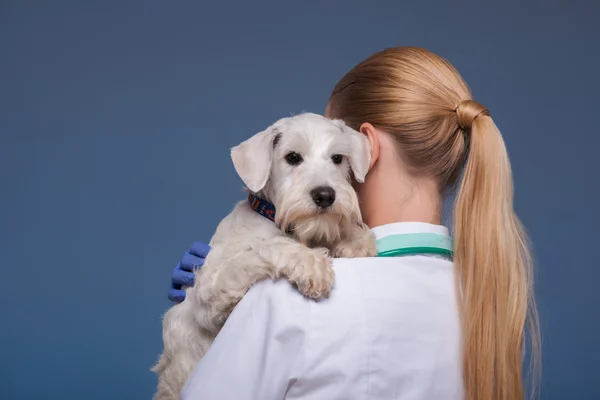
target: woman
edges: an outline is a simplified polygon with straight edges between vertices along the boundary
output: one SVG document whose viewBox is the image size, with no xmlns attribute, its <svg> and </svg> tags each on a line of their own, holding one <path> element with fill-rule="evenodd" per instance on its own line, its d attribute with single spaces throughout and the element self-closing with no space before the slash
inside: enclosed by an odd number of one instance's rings
<svg viewBox="0 0 600 400">
<path fill-rule="evenodd" d="M 503 139 L 485 107 L 473 100 L 465 82 L 447 60 L 420 48 L 400 47 L 379 52 L 357 65 L 334 87 L 325 116 L 340 119 L 369 138 L 373 158 L 365 183 L 356 185 L 364 221 L 375 232 L 381 257 L 335 260 L 336 284 L 330 299 L 316 303 L 303 298 L 286 282 L 262 282 L 251 289 L 234 311 L 208 353 L 191 376 L 183 392 L 183 399 L 492 399 L 524 399 L 522 352 L 527 323 L 535 346 L 538 334 L 529 252 L 519 220 L 513 211 L 513 187 L 511 170 Z M 174 275 L 174 284 L 190 283 L 184 271 L 201 264 L 207 246 L 199 245 L 182 262 Z M 446 227 L 441 226 L 444 195 L 456 188 L 453 250 Z M 172 291 L 171 296 L 181 298 L 182 292 Z"/>
</svg>

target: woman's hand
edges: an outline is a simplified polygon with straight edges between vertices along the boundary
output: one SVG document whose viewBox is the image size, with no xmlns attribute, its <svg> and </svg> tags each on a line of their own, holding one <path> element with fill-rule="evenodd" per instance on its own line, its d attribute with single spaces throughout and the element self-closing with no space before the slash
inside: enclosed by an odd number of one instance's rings
<svg viewBox="0 0 600 400">
<path fill-rule="evenodd" d="M 211 249 L 209 245 L 202 242 L 195 242 L 191 247 L 184 255 L 182 259 L 175 268 L 172 273 L 172 278 L 171 287 L 168 292 L 168 296 L 169 300 L 178 303 L 182 302 L 185 298 L 186 294 L 185 290 L 182 290 L 182 286 L 194 286 L 194 271 L 201 268 L 203 265 L 207 256 Z"/>
</svg>

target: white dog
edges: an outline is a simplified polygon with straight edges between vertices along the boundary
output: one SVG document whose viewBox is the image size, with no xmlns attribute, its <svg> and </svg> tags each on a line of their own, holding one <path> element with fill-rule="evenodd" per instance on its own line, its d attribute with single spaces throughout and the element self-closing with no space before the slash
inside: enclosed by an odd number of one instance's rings
<svg viewBox="0 0 600 400">
<path fill-rule="evenodd" d="M 363 135 L 348 127 L 342 122 L 307 113 L 281 120 L 232 149 L 231 155 L 236 170 L 250 192 L 248 201 L 239 202 L 234 209 L 219 225 L 210 243 L 212 248 L 202 269 L 196 273 L 196 285 L 187 289 L 186 300 L 172 307 L 164 316 L 163 325 L 164 351 L 153 370 L 160 375 L 156 400 L 177 400 L 187 379 L 218 333 L 231 311 L 253 284 L 266 278 L 285 278 L 294 283 L 303 295 L 316 299 L 328 296 L 335 277 L 328 254 L 337 257 L 375 256 L 376 252 L 375 240 L 371 232 L 362 221 L 356 194 L 351 185 L 352 174 L 357 182 L 362 182 L 369 168 L 370 158 L 369 143 Z"/>
</svg>

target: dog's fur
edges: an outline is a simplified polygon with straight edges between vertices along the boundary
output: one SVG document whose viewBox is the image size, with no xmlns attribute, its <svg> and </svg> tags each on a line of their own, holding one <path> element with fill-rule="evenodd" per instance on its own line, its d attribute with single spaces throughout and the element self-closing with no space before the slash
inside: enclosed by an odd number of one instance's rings
<svg viewBox="0 0 600 400">
<path fill-rule="evenodd" d="M 239 202 L 234 209 L 219 225 L 210 243 L 212 248 L 203 267 L 196 274 L 196 285 L 187 289 L 186 300 L 172 307 L 164 316 L 163 325 L 164 351 L 153 370 L 160 375 L 156 400 L 180 399 L 180 392 L 193 369 L 205 353 L 232 310 L 253 284 L 266 278 L 286 278 L 297 286 L 298 290 L 307 297 L 316 299 L 327 296 L 333 284 L 334 276 L 329 255 L 336 257 L 374 256 L 376 252 L 375 241 L 372 233 L 362 221 L 357 196 L 351 185 L 352 175 L 357 182 L 363 181 L 368 170 L 370 161 L 369 143 L 363 135 L 348 127 L 342 121 L 330 120 L 315 114 L 306 113 L 283 119 L 232 149 L 231 155 L 236 170 L 250 192 L 274 204 L 277 211 L 274 223 L 253 210 L 247 200 Z M 326 186 L 335 189 L 336 197 L 334 203 L 326 209 L 317 207 L 310 194 L 312 188 Z M 290 165 L 285 157 L 291 152 L 299 153 L 304 161 L 297 165 Z M 337 164 L 332 161 L 332 155 L 343 155 L 342 163 Z"/>
</svg>

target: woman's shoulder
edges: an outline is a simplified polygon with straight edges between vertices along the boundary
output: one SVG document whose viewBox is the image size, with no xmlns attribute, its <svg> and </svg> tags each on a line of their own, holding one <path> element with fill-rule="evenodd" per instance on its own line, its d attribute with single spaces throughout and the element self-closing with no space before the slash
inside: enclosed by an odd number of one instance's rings
<svg viewBox="0 0 600 400">
<path fill-rule="evenodd" d="M 452 261 L 442 258 L 418 255 L 402 257 L 381 257 L 350 259 L 336 259 L 334 263 L 335 285 L 326 308 L 331 309 L 331 314 L 348 315 L 349 312 L 377 313 L 402 315 L 402 310 L 420 310 L 427 313 L 440 311 L 453 313 L 456 302 L 456 290 L 455 275 Z M 330 310 L 314 308 L 317 313 L 329 313 Z"/>
<path fill-rule="evenodd" d="M 344 282 L 351 281 L 365 286 L 370 282 L 384 287 L 388 284 L 396 286 L 401 281 L 409 285 L 415 283 L 436 285 L 440 282 L 454 282 L 454 269 L 452 261 L 443 257 L 419 255 L 414 256 L 396 257 L 343 258 L 333 260 L 336 279 L 336 283 L 340 280 Z"/>
</svg>

